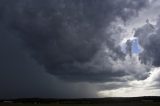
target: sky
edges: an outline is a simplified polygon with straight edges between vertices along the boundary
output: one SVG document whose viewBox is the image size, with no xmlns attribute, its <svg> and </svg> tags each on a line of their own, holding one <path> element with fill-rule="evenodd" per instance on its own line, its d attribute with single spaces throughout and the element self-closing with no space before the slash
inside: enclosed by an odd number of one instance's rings
<svg viewBox="0 0 160 106">
<path fill-rule="evenodd" d="M 160 39 L 160 0 L 44 0 L 0 0 L 0 99 L 9 98 L 88 98 L 111 97 L 124 97 L 147 96 L 160 96 L 160 45 L 159 41 Z"/>
</svg>

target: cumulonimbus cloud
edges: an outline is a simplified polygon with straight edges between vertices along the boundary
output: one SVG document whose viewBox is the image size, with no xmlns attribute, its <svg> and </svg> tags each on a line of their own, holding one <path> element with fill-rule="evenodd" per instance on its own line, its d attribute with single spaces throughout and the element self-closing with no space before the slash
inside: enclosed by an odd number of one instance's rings
<svg viewBox="0 0 160 106">
<path fill-rule="evenodd" d="M 121 51 L 120 46 L 114 46 L 116 45 L 110 34 L 106 34 L 105 31 L 110 25 L 111 22 L 115 21 L 117 17 L 123 20 L 123 21 L 127 21 L 129 18 L 137 15 L 139 10 L 148 4 L 148 0 L 126 0 L 128 1 L 120 0 L 113 0 L 115 1 L 103 0 L 102 1 L 96 0 L 91 1 L 83 0 L 77 0 L 79 1 L 71 0 L 56 0 L 52 1 L 50 0 L 46 0 L 45 3 L 41 0 L 30 1 L 18 0 L 11 2 L 2 0 L 0 6 L 2 11 L 0 21 L 5 27 L 7 31 L 12 33 L 16 33 L 16 38 L 21 39 L 22 44 L 22 48 L 26 50 L 33 59 L 37 61 L 40 65 L 44 66 L 48 72 L 63 79 L 66 79 L 72 81 L 84 81 L 97 82 L 101 81 L 103 82 L 113 80 L 118 80 L 116 78 L 131 74 L 127 72 L 119 69 L 115 70 L 113 67 L 117 60 L 121 60 L 125 59 L 125 54 Z"/>
</svg>

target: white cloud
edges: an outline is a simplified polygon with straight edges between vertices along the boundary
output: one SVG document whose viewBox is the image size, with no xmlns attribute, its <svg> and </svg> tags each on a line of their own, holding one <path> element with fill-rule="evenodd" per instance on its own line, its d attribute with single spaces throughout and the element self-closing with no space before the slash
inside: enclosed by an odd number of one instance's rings
<svg viewBox="0 0 160 106">
<path fill-rule="evenodd" d="M 160 96 L 160 89 L 156 89 L 158 85 L 159 87 L 160 83 L 159 81 L 160 77 L 159 79 L 160 71 L 160 67 L 156 68 L 152 68 L 150 74 L 150 76 L 144 80 L 139 80 L 129 81 L 128 83 L 128 87 L 122 87 L 117 89 L 107 90 L 101 91 L 97 94 L 101 97 L 109 96 L 110 97 L 129 97 L 144 96 Z"/>
</svg>

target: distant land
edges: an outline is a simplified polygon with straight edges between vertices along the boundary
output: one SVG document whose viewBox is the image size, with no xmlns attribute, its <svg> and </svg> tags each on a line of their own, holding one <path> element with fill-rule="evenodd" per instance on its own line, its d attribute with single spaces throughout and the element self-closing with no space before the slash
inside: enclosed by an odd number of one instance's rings
<svg viewBox="0 0 160 106">
<path fill-rule="evenodd" d="M 160 97 L 158 96 L 145 96 L 143 97 L 115 97 L 99 98 L 88 98 L 72 99 L 61 99 L 47 98 L 43 99 L 45 98 L 27 98 L 11 99 L 1 99 L 0 101 L 0 105 L 3 104 L 48 104 L 48 105 L 52 104 L 53 106 L 56 105 L 54 106 L 60 105 L 65 106 L 65 105 L 69 106 L 69 103 L 71 106 L 74 105 L 84 105 L 89 106 L 94 104 L 94 106 L 99 106 L 104 105 L 111 106 L 109 105 L 114 106 L 116 103 L 117 105 L 115 106 L 123 105 L 121 104 L 126 104 L 126 106 L 128 105 L 128 106 L 132 105 L 141 106 L 160 106 Z M 139 105 L 136 105 L 137 104 Z M 146 105 L 143 105 L 144 104 Z"/>
</svg>

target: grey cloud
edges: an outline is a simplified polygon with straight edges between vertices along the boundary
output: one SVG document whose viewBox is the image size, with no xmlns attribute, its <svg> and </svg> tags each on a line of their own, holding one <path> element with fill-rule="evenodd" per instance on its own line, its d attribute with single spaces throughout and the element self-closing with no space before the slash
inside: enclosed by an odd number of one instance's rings
<svg viewBox="0 0 160 106">
<path fill-rule="evenodd" d="M 125 60 L 119 60 L 114 62 L 113 65 L 113 69 L 116 70 L 123 70 L 121 71 L 125 72 L 126 75 L 120 78 L 123 79 L 125 81 L 129 81 L 137 79 L 135 80 L 142 80 L 146 79 L 149 75 L 148 71 L 149 72 L 151 68 L 151 67 L 152 66 L 141 63 L 141 61 L 140 61 L 138 56 L 134 56 L 134 54 L 132 57 L 128 56 L 125 57 Z"/>
<path fill-rule="evenodd" d="M 88 88 L 94 87 L 92 85 L 85 83 L 71 83 L 59 80 L 60 79 L 55 78 L 55 76 L 48 74 L 44 71 L 46 71 L 44 67 L 38 64 L 34 59 L 30 57 L 29 53 L 24 49 L 23 50 L 22 40 L 16 37 L 17 34 L 18 36 L 18 32 L 13 31 L 13 33 L 7 31 L 4 27 L 1 26 L 0 30 L 1 34 L 0 39 L 0 51 L 1 49 L 0 56 L 0 95 L 0 99 L 9 98 L 28 98 L 32 97 L 51 98 L 67 98 L 92 97 L 96 97 L 96 88 L 92 90 Z M 79 87 L 83 85 L 83 88 Z"/>
<path fill-rule="evenodd" d="M 124 21 L 133 16 L 136 16 L 140 9 L 147 5 L 147 0 L 116 0 L 112 1 L 108 0 L 91 0 L 93 1 L 85 0 L 44 0 L 22 0 L 1 0 L 0 3 L 0 58 L 0 84 L 2 85 L 0 91 L 0 98 L 9 97 L 30 97 L 34 96 L 43 97 L 96 97 L 96 87 L 92 90 L 88 88 L 93 88 L 95 82 L 119 81 L 124 82 L 123 78 L 133 75 L 135 79 L 138 72 L 135 74 L 134 70 L 129 71 L 130 69 L 128 64 L 128 68 L 122 67 L 126 55 L 121 51 L 120 47 L 116 45 L 110 34 L 106 34 L 106 29 L 111 26 L 109 24 L 117 18 L 120 18 Z M 142 79 L 142 76 L 138 76 L 138 79 Z M 116 66 L 119 62 L 120 60 L 120 65 Z M 58 79 L 58 78 L 64 79 L 62 81 Z M 85 82 L 93 82 L 91 83 L 83 83 Z"/>
<path fill-rule="evenodd" d="M 44 1 L 40 0 L 29 1 L 17 0 L 13 2 L 7 1 L 2 0 L 0 6 L 1 10 L 1 23 L 5 25 L 8 32 L 16 33 L 15 35 L 22 40 L 23 50 L 24 48 L 36 62 L 41 65 L 44 66 L 47 71 L 48 72 L 63 79 L 66 79 L 72 81 L 107 81 L 116 79 L 118 77 L 124 76 L 128 73 L 122 70 L 118 71 L 111 71 L 113 70 L 111 61 L 114 61 L 125 56 L 121 51 L 119 47 L 115 47 L 114 39 L 111 39 L 111 35 L 106 35 L 105 30 L 109 26 L 110 22 L 114 21 L 117 17 L 122 18 L 125 22 L 129 17 L 127 16 L 135 16 L 142 7 L 147 5 L 148 2 L 145 0 L 130 0 L 126 1 L 122 0 L 117 0 L 113 1 L 105 0 L 100 1 L 98 0 L 94 0 L 90 1 L 86 0 L 77 0 L 79 1 L 71 0 L 53 0 L 55 1 L 48 0 Z M 99 66 L 99 60 L 94 60 L 101 49 L 103 43 L 110 52 L 104 56 L 106 60 L 105 61 L 108 66 L 104 68 Z M 88 66 L 86 65 L 90 63 L 94 63 Z"/>
<path fill-rule="evenodd" d="M 121 88 L 131 87 L 130 86 L 127 82 L 123 83 L 125 82 L 109 82 L 111 83 L 100 84 L 99 87 L 100 90 L 113 90 Z"/>
<path fill-rule="evenodd" d="M 160 29 L 159 24 L 158 22 L 156 26 L 155 24 L 155 26 L 149 23 L 147 23 L 147 24 L 143 26 L 144 27 L 138 29 L 135 34 L 135 37 L 136 35 L 139 39 L 139 42 L 143 49 L 143 51 L 140 55 L 140 58 L 143 63 L 148 64 L 152 64 L 152 65 L 157 67 L 160 66 L 160 60 L 159 62 L 160 54 L 159 56 L 160 51 L 159 47 L 160 45 L 159 41 L 160 39 L 159 35 Z"/>
<path fill-rule="evenodd" d="M 127 55 L 128 53 L 131 58 L 132 56 L 132 41 L 131 40 L 127 40 L 126 45 L 126 49 Z"/>
<path fill-rule="evenodd" d="M 143 26 L 142 27 L 137 29 L 135 35 L 137 38 L 138 36 L 139 43 L 143 50 L 142 51 L 139 55 L 139 58 L 142 63 L 147 65 L 148 66 L 152 67 L 155 70 L 150 70 L 150 72 L 151 72 L 149 76 L 146 80 L 146 86 L 147 84 L 149 85 L 145 88 L 148 90 L 152 90 L 159 89 L 160 85 L 159 80 L 160 82 L 159 75 L 160 58 L 160 42 L 159 44 L 160 36 L 159 37 L 160 29 L 160 22 L 158 17 L 156 24 L 157 25 L 152 25 L 152 24 L 148 22 Z"/>
<path fill-rule="evenodd" d="M 147 5 L 147 0 L 116 0 L 112 1 L 108 0 L 91 0 L 93 1 L 85 0 L 44 0 L 20 0 L 1 0 L 0 5 L 0 80 L 1 87 L 0 92 L 0 98 L 29 97 L 51 97 L 55 98 L 84 97 L 97 97 L 96 93 L 100 90 L 105 89 L 116 89 L 123 86 L 127 86 L 126 82 L 129 80 L 138 79 L 143 79 L 147 76 L 144 70 L 147 69 L 145 66 L 135 63 L 135 65 L 126 64 L 131 60 L 126 60 L 125 55 L 121 50 L 120 46 L 117 46 L 115 39 L 112 38 L 112 34 L 106 33 L 106 29 L 110 28 L 110 23 L 114 21 L 118 18 L 121 18 L 125 23 L 128 19 L 137 15 L 140 9 Z M 116 83 L 106 85 L 98 86 L 95 84 L 105 82 L 111 82 L 115 81 Z M 132 69 L 139 69 L 143 71 L 136 71 Z"/>
</svg>

